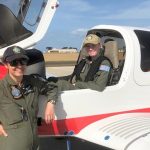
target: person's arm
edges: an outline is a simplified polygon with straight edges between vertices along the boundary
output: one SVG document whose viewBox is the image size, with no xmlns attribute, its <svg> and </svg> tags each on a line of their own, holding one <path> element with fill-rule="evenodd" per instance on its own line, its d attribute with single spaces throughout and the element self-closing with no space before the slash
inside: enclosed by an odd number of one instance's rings
<svg viewBox="0 0 150 150">
<path fill-rule="evenodd" d="M 69 81 L 71 77 L 71 75 L 69 75 L 65 76 L 55 77 L 53 76 L 46 79 L 50 82 L 54 82 L 55 83 L 59 81 L 57 80 L 64 80 Z"/>
<path fill-rule="evenodd" d="M 1 123 L 0 121 L 0 136 L 4 136 L 7 137 L 8 136 L 5 130 L 4 129 L 2 124 Z"/>
<path fill-rule="evenodd" d="M 45 110 L 45 116 L 44 114 L 45 121 L 48 125 L 49 124 L 54 120 L 55 116 L 55 104 L 51 103 L 52 102 L 47 102 L 47 104 Z"/>
<path fill-rule="evenodd" d="M 35 81 L 33 82 L 36 82 L 37 87 L 38 85 L 39 93 L 46 96 L 47 98 L 47 103 L 45 111 L 45 122 L 48 124 L 52 122 L 52 119 L 53 121 L 55 116 L 55 112 L 54 108 L 57 100 L 58 94 L 57 86 L 56 83 L 52 82 L 47 82 L 47 80 L 39 76 L 34 76 Z"/>
<path fill-rule="evenodd" d="M 54 83 L 48 82 L 47 85 L 47 91 L 46 93 L 48 101 L 46 106 L 45 113 L 45 122 L 48 124 L 52 122 L 54 120 L 55 116 L 55 104 L 57 103 L 58 95 L 58 89 L 56 84 Z"/>
<path fill-rule="evenodd" d="M 107 84 L 110 71 L 111 71 L 111 66 L 108 60 L 104 60 L 99 68 L 99 70 L 96 74 L 93 81 L 84 82 L 80 81 L 79 81 L 75 83 L 75 87 L 79 89 L 86 89 L 88 88 L 93 90 L 102 91 L 104 90 Z"/>
<path fill-rule="evenodd" d="M 53 82 L 49 82 L 44 78 L 39 75 L 31 75 L 33 76 L 33 80 L 32 81 L 34 85 L 38 88 L 39 94 L 47 96 L 47 101 L 49 101 L 47 102 L 52 101 L 51 103 L 56 103 L 58 95 L 58 91 L 57 84 Z"/>
<path fill-rule="evenodd" d="M 2 114 L 0 110 L 0 136 L 4 136 L 7 137 L 8 135 L 7 134 L 6 131 L 4 129 L 1 121 L 2 121 Z M 3 90 L 5 89 L 1 86 L 1 83 L 0 83 L 0 95 L 2 97 Z M 0 105 L 0 107 L 2 106 Z M 0 103 L 1 104 L 1 102 Z M 0 109 L 1 110 L 1 109 Z"/>
</svg>

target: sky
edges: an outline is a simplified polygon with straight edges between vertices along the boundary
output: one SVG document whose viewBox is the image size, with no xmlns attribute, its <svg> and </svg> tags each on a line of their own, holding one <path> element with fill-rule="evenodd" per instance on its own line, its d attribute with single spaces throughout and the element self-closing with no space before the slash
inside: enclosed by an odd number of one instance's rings
<svg viewBox="0 0 150 150">
<path fill-rule="evenodd" d="M 133 26 L 146 27 L 150 28 L 150 0 L 59 0 L 59 7 L 58 7 L 45 37 L 40 41 L 36 47 L 42 51 L 45 51 L 47 46 L 48 47 L 60 48 L 65 47 L 75 47 L 79 49 L 80 49 L 83 39 L 86 34 L 87 30 L 96 25 L 103 24 L 123 25 L 128 26 Z M 37 4 L 40 0 L 36 0 Z M 8 0 L 4 0 L 5 2 Z"/>
</svg>

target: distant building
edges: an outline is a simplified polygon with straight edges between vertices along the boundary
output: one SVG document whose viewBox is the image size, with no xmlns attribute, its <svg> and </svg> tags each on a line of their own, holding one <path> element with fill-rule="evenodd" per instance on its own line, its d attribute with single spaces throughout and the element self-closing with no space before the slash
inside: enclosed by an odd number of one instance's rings
<svg viewBox="0 0 150 150">
<path fill-rule="evenodd" d="M 72 49 L 68 48 L 70 49 L 66 48 L 67 49 L 64 48 L 60 49 L 56 49 L 54 48 L 50 50 L 48 48 L 47 52 L 50 53 L 77 53 L 78 52 L 76 48 L 70 48 Z"/>
</svg>

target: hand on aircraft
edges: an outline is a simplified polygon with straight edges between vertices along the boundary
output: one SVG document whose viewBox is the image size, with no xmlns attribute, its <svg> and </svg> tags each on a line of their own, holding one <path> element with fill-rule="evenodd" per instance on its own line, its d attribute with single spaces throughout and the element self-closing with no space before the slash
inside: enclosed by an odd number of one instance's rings
<svg viewBox="0 0 150 150">
<path fill-rule="evenodd" d="M 0 125 L 0 136 L 4 136 L 7 137 L 8 136 L 2 125 Z"/>
<path fill-rule="evenodd" d="M 45 121 L 48 125 L 49 124 L 53 121 L 55 117 L 54 108 L 54 104 L 53 104 L 50 102 L 48 102 L 46 106 L 45 113 Z"/>
</svg>

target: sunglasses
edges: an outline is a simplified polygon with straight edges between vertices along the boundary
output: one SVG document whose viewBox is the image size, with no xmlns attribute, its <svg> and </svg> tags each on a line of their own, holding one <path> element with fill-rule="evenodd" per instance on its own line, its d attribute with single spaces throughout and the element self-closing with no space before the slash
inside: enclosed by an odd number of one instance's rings
<svg viewBox="0 0 150 150">
<path fill-rule="evenodd" d="M 18 59 L 14 60 L 8 63 L 12 66 L 25 65 L 29 64 L 28 63 L 28 60 L 26 59 Z"/>
</svg>

